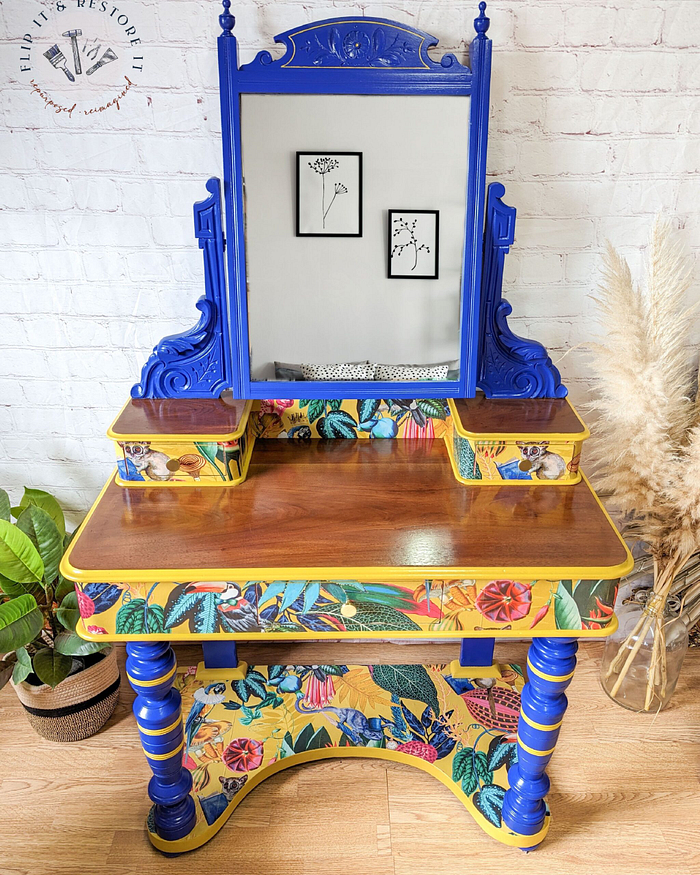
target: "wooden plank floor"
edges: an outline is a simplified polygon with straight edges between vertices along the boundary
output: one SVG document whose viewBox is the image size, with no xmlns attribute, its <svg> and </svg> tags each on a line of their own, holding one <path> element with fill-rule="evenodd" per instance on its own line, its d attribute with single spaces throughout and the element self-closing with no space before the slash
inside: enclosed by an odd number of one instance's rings
<svg viewBox="0 0 700 875">
<path fill-rule="evenodd" d="M 10 687 L 0 693 L 0 875 L 166 875 L 200 871 L 270 875 L 369 875 L 488 875 L 506 872 L 579 875 L 695 875 L 700 872 L 700 651 L 690 651 L 672 707 L 655 718 L 633 715 L 612 704 L 601 690 L 596 677 L 601 644 L 589 641 L 581 646 L 579 668 L 570 690 L 570 708 L 550 771 L 553 824 L 544 846 L 529 855 L 499 845 L 482 833 L 452 794 L 429 775 L 404 765 L 366 760 L 336 760 L 296 767 L 271 778 L 247 797 L 215 839 L 195 853 L 168 860 L 152 849 L 145 835 L 147 769 L 131 713 L 132 694 L 124 678 L 119 708 L 102 733 L 81 743 L 57 746 L 34 735 Z M 455 645 L 348 645 L 331 645 L 335 662 L 443 662 L 453 657 Z M 240 656 L 250 662 L 311 663 L 329 660 L 327 644 L 241 645 Z M 498 646 L 496 656 L 524 663 L 525 644 Z M 179 664 L 195 664 L 201 657 L 197 647 L 178 647 Z"/>
</svg>

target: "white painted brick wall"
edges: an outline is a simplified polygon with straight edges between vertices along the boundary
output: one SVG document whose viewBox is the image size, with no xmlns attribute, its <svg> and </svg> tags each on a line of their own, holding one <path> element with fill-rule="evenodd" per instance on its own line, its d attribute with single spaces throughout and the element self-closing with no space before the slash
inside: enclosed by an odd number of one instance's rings
<svg viewBox="0 0 700 875">
<path fill-rule="evenodd" d="M 52 5 L 48 0 L 10 0 L 0 7 L 0 347 L 0 481 L 17 499 L 23 484 L 54 490 L 75 519 L 87 509 L 109 472 L 114 458 L 103 432 L 125 399 L 152 346 L 163 334 L 192 326 L 197 315 L 193 304 L 202 291 L 201 257 L 192 233 L 192 201 L 204 198 L 206 177 L 221 173 L 215 40 L 219 7 L 215 0 L 122 1 L 143 36 L 145 68 L 123 107 L 79 123 L 46 111 L 18 74 L 18 45 L 29 14 Z M 506 185 L 507 201 L 518 207 L 517 241 L 506 268 L 507 291 L 514 308 L 513 327 L 546 343 L 559 363 L 575 404 L 585 400 L 589 391 L 585 354 L 577 345 L 590 338 L 601 249 L 609 238 L 638 270 L 653 216 L 660 211 L 673 218 L 700 270 L 700 2 L 696 0 L 610 0 L 604 3 L 581 0 L 494 0 L 489 6 L 494 53 L 489 173 Z M 463 53 L 473 34 L 476 0 L 367 2 L 347 0 L 238 0 L 234 4 L 243 62 L 271 44 L 273 34 L 309 20 L 347 14 L 397 18 L 439 36 L 445 49 Z"/>
</svg>

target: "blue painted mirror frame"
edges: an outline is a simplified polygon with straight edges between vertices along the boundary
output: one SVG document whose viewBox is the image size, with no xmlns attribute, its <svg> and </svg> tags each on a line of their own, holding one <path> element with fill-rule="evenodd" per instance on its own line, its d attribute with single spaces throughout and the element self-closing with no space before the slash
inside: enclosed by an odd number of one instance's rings
<svg viewBox="0 0 700 875">
<path fill-rule="evenodd" d="M 218 17 L 223 32 L 218 39 L 227 247 L 223 232 L 219 180 L 208 180 L 209 199 L 194 205 L 195 235 L 204 254 L 205 294 L 197 304 L 202 318 L 192 330 L 160 340 L 142 370 L 141 381 L 132 388 L 133 398 L 218 397 L 224 389 L 231 389 L 235 398 L 260 398 L 289 394 L 291 387 L 288 381 L 250 381 L 239 97 L 243 93 L 471 95 L 470 122 L 460 334 L 460 377 L 458 381 L 302 381 L 293 383 L 295 397 L 383 398 L 388 397 L 472 397 L 478 387 L 489 397 L 563 397 L 567 392 L 545 349 L 538 343 L 515 336 L 506 323 L 511 307 L 501 296 L 504 259 L 514 238 L 515 209 L 502 203 L 503 185 L 491 183 L 485 215 L 485 172 L 488 129 L 491 53 L 485 2 L 480 3 L 467 68 L 449 53 L 436 62 L 427 53 L 439 41 L 433 36 L 395 22 L 376 18 L 338 18 L 304 25 L 274 37 L 287 48 L 283 57 L 274 61 L 269 51 L 260 52 L 250 64 L 239 67 L 229 0 L 223 0 L 224 13 Z M 227 294 L 224 263 L 226 251 L 229 285 Z"/>
</svg>

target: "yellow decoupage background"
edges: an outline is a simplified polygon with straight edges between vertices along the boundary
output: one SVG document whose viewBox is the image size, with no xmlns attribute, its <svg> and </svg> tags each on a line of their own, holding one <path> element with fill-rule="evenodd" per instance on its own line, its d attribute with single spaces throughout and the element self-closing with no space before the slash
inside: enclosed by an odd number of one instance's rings
<svg viewBox="0 0 700 875">
<path fill-rule="evenodd" d="M 485 637 L 522 637 L 573 634 L 583 637 L 611 634 L 616 625 L 613 610 L 618 580 L 587 580 L 505 579 L 483 580 L 437 580 L 394 582 L 343 580 L 212 581 L 181 583 L 80 583 L 76 585 L 81 613 L 80 635 L 90 639 L 128 640 L 169 639 L 173 640 L 227 636 L 238 638 L 351 638 L 414 637 L 423 630 L 437 639 L 463 633 Z"/>
</svg>

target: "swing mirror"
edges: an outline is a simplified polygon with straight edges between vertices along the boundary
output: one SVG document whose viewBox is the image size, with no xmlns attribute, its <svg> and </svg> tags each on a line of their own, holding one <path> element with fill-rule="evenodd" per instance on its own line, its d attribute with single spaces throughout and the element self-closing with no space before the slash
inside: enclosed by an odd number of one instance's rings
<svg viewBox="0 0 700 875">
<path fill-rule="evenodd" d="M 478 343 L 478 304 L 483 226 L 485 123 L 488 100 L 488 64 L 477 74 L 448 54 L 434 61 L 426 50 L 437 42 L 433 37 L 396 23 L 375 19 L 335 19 L 290 31 L 275 38 L 287 47 L 279 61 L 262 51 L 252 63 L 238 67 L 230 36 L 220 38 L 227 217 L 229 292 L 231 300 L 233 359 L 237 366 L 240 397 L 408 397 L 446 397 L 473 394 Z"/>
</svg>

